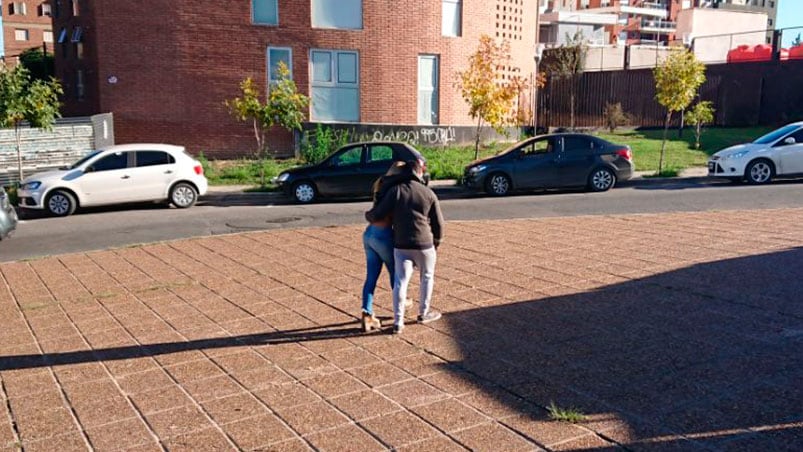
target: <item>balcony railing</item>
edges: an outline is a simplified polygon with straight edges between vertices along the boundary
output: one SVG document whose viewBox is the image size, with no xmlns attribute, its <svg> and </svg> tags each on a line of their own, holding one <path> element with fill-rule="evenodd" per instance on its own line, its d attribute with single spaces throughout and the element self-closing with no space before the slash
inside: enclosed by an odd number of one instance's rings
<svg viewBox="0 0 803 452">
<path fill-rule="evenodd" d="M 655 29 L 669 31 L 673 31 L 677 28 L 677 23 L 675 22 L 658 20 L 642 19 L 641 24 L 641 29 Z"/>
</svg>

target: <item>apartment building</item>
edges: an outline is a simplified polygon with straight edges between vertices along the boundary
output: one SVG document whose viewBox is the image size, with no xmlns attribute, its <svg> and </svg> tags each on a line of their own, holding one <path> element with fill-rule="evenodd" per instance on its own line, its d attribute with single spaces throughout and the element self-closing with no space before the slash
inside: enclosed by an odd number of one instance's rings
<svg viewBox="0 0 803 452">
<path fill-rule="evenodd" d="M 53 19 L 57 31 L 56 62 L 58 74 L 65 84 L 65 114 L 80 115 L 113 112 L 118 142 L 147 141 L 183 143 L 192 151 L 218 157 L 240 156 L 254 148 L 252 128 L 231 118 L 223 102 L 238 95 L 238 83 L 247 76 L 253 78 L 265 93 L 280 61 L 286 63 L 300 91 L 310 97 L 309 121 L 319 123 L 452 126 L 472 124 L 467 107 L 454 84 L 457 71 L 465 68 L 483 33 L 510 42 L 512 63 L 503 69 L 504 76 L 529 78 L 534 70 L 536 0 L 489 0 L 481 2 L 400 0 L 391 2 L 379 0 L 153 0 L 146 2 L 124 2 L 108 0 L 72 0 L 65 13 Z M 289 135 L 276 132 L 271 137 L 271 148 L 286 151 L 292 147 Z"/>
<path fill-rule="evenodd" d="M 2 39 L 0 39 L 0 56 L 10 65 L 16 64 L 17 56 L 25 50 L 36 47 L 42 48 L 44 44 L 51 52 L 54 40 L 52 24 L 52 6 L 49 1 L 33 0 L 18 0 L 14 1 L 0 1 L 0 25 L 2 29 Z"/>
</svg>

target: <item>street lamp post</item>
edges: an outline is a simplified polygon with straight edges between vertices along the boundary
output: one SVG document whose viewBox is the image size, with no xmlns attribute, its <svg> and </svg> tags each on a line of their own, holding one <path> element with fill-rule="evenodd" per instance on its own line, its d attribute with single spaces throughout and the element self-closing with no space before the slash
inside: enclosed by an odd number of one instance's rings
<svg viewBox="0 0 803 452">
<path fill-rule="evenodd" d="M 538 72 L 539 64 L 543 56 L 544 44 L 538 43 L 536 46 L 536 51 L 534 57 L 535 69 L 533 79 L 533 118 L 532 122 L 534 135 L 538 135 Z"/>
</svg>

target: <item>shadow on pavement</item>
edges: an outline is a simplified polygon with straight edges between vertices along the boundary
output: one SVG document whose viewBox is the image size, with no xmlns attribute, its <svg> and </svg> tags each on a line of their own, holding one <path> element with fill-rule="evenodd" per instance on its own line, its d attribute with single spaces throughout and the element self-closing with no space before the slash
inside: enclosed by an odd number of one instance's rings
<svg viewBox="0 0 803 452">
<path fill-rule="evenodd" d="M 499 401 L 518 411 L 523 402 L 539 407 L 541 415 L 532 415 L 532 410 L 520 409 L 520 414 L 543 420 L 544 408 L 554 402 L 559 408 L 575 407 L 590 416 L 587 426 L 631 449 L 673 449 L 803 450 L 803 281 L 800 277 L 803 264 L 803 248 L 777 253 L 705 263 L 588 292 L 451 313 L 444 316 L 445 322 L 436 327 L 455 339 L 463 359 L 447 366 L 474 383 L 495 386 Z M 438 355 L 438 347 L 429 350 Z"/>
</svg>

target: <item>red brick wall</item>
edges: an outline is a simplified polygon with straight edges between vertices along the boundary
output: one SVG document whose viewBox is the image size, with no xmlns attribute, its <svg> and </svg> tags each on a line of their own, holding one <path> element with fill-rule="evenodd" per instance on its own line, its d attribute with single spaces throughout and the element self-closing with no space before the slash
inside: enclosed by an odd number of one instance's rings
<svg viewBox="0 0 803 452">
<path fill-rule="evenodd" d="M 77 104 L 67 97 L 67 113 L 113 112 L 117 142 L 154 141 L 178 143 L 215 157 L 246 153 L 255 146 L 250 125 L 238 123 L 229 116 L 223 101 L 238 95 L 238 82 L 252 76 L 264 89 L 266 81 L 266 50 L 269 45 L 293 48 L 293 76 L 301 92 L 309 94 L 308 60 L 310 48 L 356 50 L 360 55 L 360 123 L 413 124 L 417 123 L 417 56 L 423 53 L 440 55 L 440 123 L 447 125 L 471 125 L 466 106 L 454 85 L 456 71 L 463 68 L 482 34 L 508 33 L 512 15 L 522 16 L 512 44 L 514 63 L 527 78 L 533 69 L 536 0 L 463 1 L 463 37 L 455 38 L 441 37 L 441 1 L 400 0 L 363 0 L 363 30 L 327 30 L 310 28 L 310 1 L 279 0 L 279 27 L 251 25 L 250 0 L 153 0 L 146 2 L 94 1 L 79 18 L 58 20 L 68 26 L 80 23 L 86 27 L 86 57 L 81 65 L 94 76 L 86 90 L 98 96 Z M 276 134 L 273 148 L 289 149 L 289 134 Z M 60 57 L 57 51 L 57 62 L 64 60 L 65 80 L 75 68 L 74 59 Z M 110 76 L 117 77 L 117 84 L 107 83 Z"/>
<path fill-rule="evenodd" d="M 49 31 L 53 29 L 52 20 L 50 16 L 39 16 L 39 5 L 45 2 L 38 0 L 25 0 L 9 1 L 7 0 L 2 2 L 3 30 L 4 46 L 6 61 L 12 65 L 16 64 L 18 55 L 25 50 L 35 47 L 41 48 L 43 43 L 43 37 L 45 29 Z M 25 3 L 27 6 L 27 15 L 10 14 L 11 3 Z M 17 41 L 15 34 L 16 29 L 24 29 L 28 30 L 28 41 Z M 52 51 L 52 43 L 47 43 L 48 51 Z"/>
</svg>

